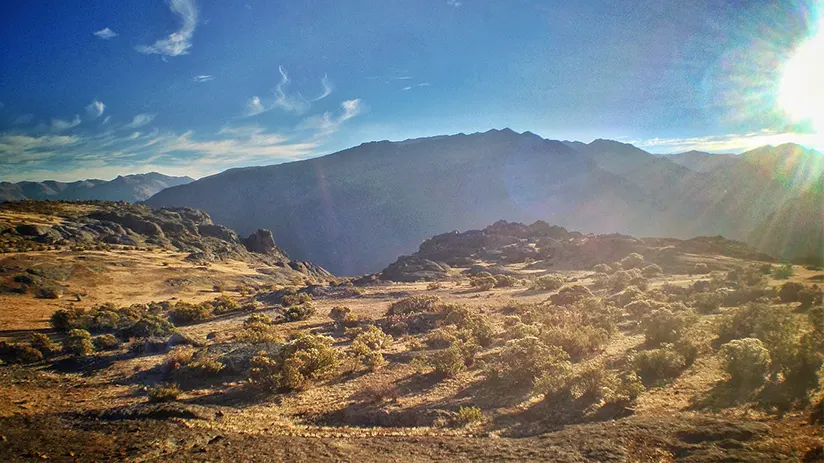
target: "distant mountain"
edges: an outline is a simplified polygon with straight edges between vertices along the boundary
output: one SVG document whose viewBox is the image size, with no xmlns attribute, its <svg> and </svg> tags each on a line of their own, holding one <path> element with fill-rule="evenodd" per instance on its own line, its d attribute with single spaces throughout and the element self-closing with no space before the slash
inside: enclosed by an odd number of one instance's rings
<svg viewBox="0 0 824 463">
<path fill-rule="evenodd" d="M 700 172 L 709 172 L 721 167 L 729 165 L 737 161 L 738 157 L 734 154 L 718 154 L 692 150 L 687 152 L 659 156 L 685 167 L 693 171 Z"/>
<path fill-rule="evenodd" d="M 217 221 L 246 234 L 258 228 L 272 229 L 276 239 L 289 253 L 302 260 L 311 260 L 341 276 L 379 271 L 399 255 L 413 253 L 424 238 L 450 230 L 479 228 L 500 219 L 530 223 L 538 219 L 588 232 L 686 238 L 717 235 L 744 240 L 775 256 L 798 258 L 821 255 L 821 221 L 810 223 L 791 207 L 794 203 L 814 210 L 817 199 L 780 176 L 781 172 L 798 177 L 820 153 L 808 152 L 794 160 L 807 163 L 799 169 L 777 169 L 775 165 L 792 147 L 769 148 L 741 155 L 735 163 L 721 165 L 709 171 L 698 171 L 630 145 L 608 140 L 597 140 L 589 144 L 548 140 L 528 132 L 521 134 L 506 129 L 468 135 L 443 136 L 395 142 L 372 142 L 323 157 L 279 165 L 234 169 L 182 186 L 168 188 L 146 201 L 150 206 L 187 206 L 205 210 Z M 767 227 L 766 221 L 774 216 L 804 224 Z M 792 229 L 805 236 L 789 234 Z"/>
<path fill-rule="evenodd" d="M 0 182 L 0 202 L 7 201 L 28 199 L 43 200 L 47 199 L 56 200 L 99 200 L 135 202 L 146 200 L 158 192 L 166 188 L 190 183 L 195 180 L 189 177 L 173 177 L 154 173 L 120 176 L 110 181 L 92 179 L 67 183 L 54 181 L 12 183 L 8 182 Z"/>
</svg>

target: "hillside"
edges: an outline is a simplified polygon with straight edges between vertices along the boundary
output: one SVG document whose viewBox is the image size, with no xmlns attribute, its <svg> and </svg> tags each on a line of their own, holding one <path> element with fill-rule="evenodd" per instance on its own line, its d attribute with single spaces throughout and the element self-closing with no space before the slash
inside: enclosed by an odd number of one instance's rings
<svg viewBox="0 0 824 463">
<path fill-rule="evenodd" d="M 819 373 L 824 345 L 821 321 L 821 270 L 775 265 L 748 245 L 718 237 L 682 240 L 621 235 L 589 235 L 540 221 L 530 225 L 499 221 L 480 229 L 438 234 L 420 244 L 417 254 L 399 259 L 379 275 L 330 282 L 303 278 L 219 293 L 207 290 L 131 295 L 139 286 L 99 286 L 96 303 L 59 301 L 49 310 L 16 311 L 18 329 L 0 331 L 0 389 L 0 459 L 7 461 L 53 460 L 62 461 L 403 461 L 716 462 L 813 461 L 823 454 Z M 149 285 L 146 268 L 154 265 L 157 278 L 169 268 L 223 278 L 252 276 L 232 259 L 216 261 L 205 270 L 185 269 L 178 253 L 127 248 L 109 251 L 27 251 L 4 255 L 3 269 L 25 256 L 15 274 L 37 279 L 57 261 L 74 264 L 72 285 L 99 264 L 122 283 L 131 277 Z M 36 226 L 89 215 L 115 206 L 82 204 L 54 215 L 41 210 Z M 161 226 L 172 212 L 189 218 L 195 211 L 150 211 L 134 206 Z M 32 295 L 15 293 L 3 301 L 5 308 Z M 414 265 L 428 266 L 418 276 L 412 275 Z M 19 208 L 12 213 L 21 218 L 32 208 Z"/>
<path fill-rule="evenodd" d="M 195 180 L 189 177 L 174 177 L 152 172 L 152 173 L 120 176 L 110 181 L 92 179 L 66 183 L 53 181 L 11 183 L 7 182 L 0 182 L 0 202 L 28 199 L 37 200 L 91 200 L 124 201 L 132 203 L 145 200 L 162 190 L 169 187 L 187 184 Z"/>
<path fill-rule="evenodd" d="M 765 148 L 738 156 L 733 163 L 714 163 L 712 168 L 693 170 L 666 157 L 653 155 L 633 146 L 608 140 L 597 140 L 589 144 L 546 140 L 530 133 L 519 134 L 507 129 L 475 134 L 447 136 L 403 141 L 369 143 L 319 158 L 272 166 L 235 169 L 185 185 L 164 190 L 147 201 L 151 206 L 188 206 L 206 210 L 217 220 L 245 233 L 260 227 L 272 229 L 280 244 L 296 256 L 319 263 L 338 274 L 349 275 L 378 271 L 398 255 L 413 252 L 420 240 L 444 230 L 477 228 L 498 219 L 527 222 L 543 219 L 587 232 L 683 238 L 720 235 L 747 242 L 776 257 L 804 260 L 819 259 L 823 254 L 821 222 L 809 223 L 792 209 L 812 180 L 821 177 L 820 153 L 792 145 Z M 768 226 L 764 219 L 778 215 L 791 219 L 785 227 Z M 778 169 L 776 157 L 786 162 Z M 791 234 L 790 228 L 804 233 Z"/>
</svg>

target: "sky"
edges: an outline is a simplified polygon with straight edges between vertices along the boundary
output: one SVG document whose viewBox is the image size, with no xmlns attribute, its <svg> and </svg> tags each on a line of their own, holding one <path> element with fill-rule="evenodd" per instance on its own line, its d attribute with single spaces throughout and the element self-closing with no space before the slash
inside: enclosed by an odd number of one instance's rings
<svg viewBox="0 0 824 463">
<path fill-rule="evenodd" d="M 659 154 L 686 151 L 739 152 L 762 145 L 795 142 L 820 149 L 823 96 L 808 89 L 824 88 L 824 73 L 816 58 L 824 55 L 824 33 L 792 69 L 793 58 L 818 35 L 820 5 L 813 1 L 539 1 L 525 0 L 237 1 L 171 0 L 67 1 L 30 0 L 0 4 L 0 180 L 73 180 L 154 171 L 197 178 L 239 166 L 275 164 L 327 154 L 368 141 L 476 132 L 507 127 L 553 139 L 589 141 L 598 138 L 617 139 Z"/>
</svg>

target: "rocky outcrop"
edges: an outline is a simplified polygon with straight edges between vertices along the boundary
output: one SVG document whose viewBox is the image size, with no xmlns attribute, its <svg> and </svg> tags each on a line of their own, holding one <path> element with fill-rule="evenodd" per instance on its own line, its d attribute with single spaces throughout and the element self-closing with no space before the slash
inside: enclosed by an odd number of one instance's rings
<svg viewBox="0 0 824 463">
<path fill-rule="evenodd" d="M 379 278 L 383 280 L 403 282 L 428 281 L 436 281 L 445 279 L 449 277 L 450 268 L 447 264 L 416 256 L 402 256 L 394 263 L 389 266 L 380 274 Z"/>
</svg>

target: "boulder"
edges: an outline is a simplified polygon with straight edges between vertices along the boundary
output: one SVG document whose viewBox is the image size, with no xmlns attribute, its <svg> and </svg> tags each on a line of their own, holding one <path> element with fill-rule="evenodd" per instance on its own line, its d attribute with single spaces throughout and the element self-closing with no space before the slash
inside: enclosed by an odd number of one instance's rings
<svg viewBox="0 0 824 463">
<path fill-rule="evenodd" d="M 449 278 L 450 267 L 446 264 L 442 262 L 437 262 L 427 259 L 414 256 L 403 256 L 396 261 L 381 272 L 379 279 L 400 282 L 431 281 L 443 280 Z"/>
<path fill-rule="evenodd" d="M 275 243 L 272 232 L 266 229 L 259 229 L 247 237 L 243 242 L 244 245 L 248 251 L 256 253 L 265 254 L 269 253 L 274 250 L 278 249 Z"/>
</svg>

